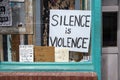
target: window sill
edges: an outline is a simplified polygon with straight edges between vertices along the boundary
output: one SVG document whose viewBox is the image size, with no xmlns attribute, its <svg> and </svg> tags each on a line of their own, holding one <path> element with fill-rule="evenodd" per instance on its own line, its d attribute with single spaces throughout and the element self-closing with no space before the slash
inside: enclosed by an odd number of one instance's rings
<svg viewBox="0 0 120 80">
<path fill-rule="evenodd" d="M 67 63 L 57 62 L 59 63 L 55 62 L 56 63 L 50 62 L 40 62 L 28 63 L 24 63 L 18 62 L 20 63 L 16 62 L 1 62 L 0 65 L 0 71 L 3 72 L 12 72 L 10 71 L 14 72 L 17 71 L 30 72 L 28 71 L 33 72 L 39 72 L 43 71 L 41 72 L 51 71 L 49 72 L 53 71 L 52 72 L 59 71 L 63 72 L 62 71 L 64 72 L 65 71 L 73 71 L 77 72 L 82 71 L 88 71 L 86 72 L 90 71 L 88 72 L 94 71 L 94 67 L 92 63 L 90 62 L 72 62 L 68 63 L 67 61 Z"/>
</svg>

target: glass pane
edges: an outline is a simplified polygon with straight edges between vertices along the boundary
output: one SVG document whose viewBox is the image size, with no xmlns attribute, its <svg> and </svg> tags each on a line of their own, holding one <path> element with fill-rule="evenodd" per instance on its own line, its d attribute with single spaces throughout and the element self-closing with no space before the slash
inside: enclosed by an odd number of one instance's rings
<svg viewBox="0 0 120 80">
<path fill-rule="evenodd" d="M 49 23 L 49 14 L 51 9 L 67 10 L 90 10 L 91 8 L 91 1 L 89 0 L 50 0 L 46 1 L 48 0 L 45 1 L 43 0 L 43 6 L 42 17 L 43 15 L 42 20 L 43 20 L 42 23 L 43 21 L 42 27 L 43 31 L 42 35 L 43 33 L 42 38 L 43 42 L 42 40 L 43 43 L 41 44 L 44 46 L 48 46 L 49 42 L 49 27 L 50 27 L 48 23 Z M 90 49 L 88 53 L 77 52 L 71 51 L 69 53 L 69 62 L 78 62 L 84 61 L 88 61 L 92 60 L 89 58 L 91 58 Z M 67 14 L 66 12 L 65 14 Z M 47 3 L 49 4 L 46 4 Z"/>
<path fill-rule="evenodd" d="M 35 46 L 33 43 L 35 50 L 33 60 L 34 58 L 34 62 L 76 62 L 91 61 L 91 45 L 89 44 L 88 48 L 89 46 L 88 52 L 84 52 L 70 51 L 68 49 L 64 48 L 65 49 L 56 48 L 56 52 L 54 53 L 53 47 L 48 47 L 49 45 L 49 38 L 50 24 L 49 26 L 50 20 L 50 10 L 56 9 L 61 10 L 67 10 L 76 11 L 74 10 L 83 11 L 91 11 L 91 0 L 42 0 L 42 4 L 41 7 L 42 7 L 41 11 L 42 20 L 41 18 L 42 25 L 41 23 L 42 33 L 41 41 L 42 46 Z M 28 43 L 28 35 L 15 35 L 11 34 L 13 35 L 3 35 L 3 55 L 0 57 L 3 57 L 1 61 L 13 61 L 20 62 L 20 60 L 19 45 L 21 44 L 27 45 Z M 11 4 L 13 12 L 13 25 L 16 26 L 20 26 L 25 24 L 25 12 L 21 12 L 24 11 L 24 6 L 25 6 L 23 2 L 16 2 L 12 1 Z M 89 21 L 85 23 L 89 23 L 91 21 Z M 44 52 L 42 53 L 39 52 Z M 46 54 L 42 54 L 44 53 L 45 53 Z M 67 14 L 66 12 L 65 14 Z M 22 39 L 22 43 L 21 42 Z M 17 16 L 14 16 L 15 15 Z M 91 44 L 91 41 L 90 42 Z M 56 54 L 57 53 L 59 54 Z"/>
<path fill-rule="evenodd" d="M 117 12 L 104 12 L 103 15 L 103 45 L 104 47 L 109 46 L 117 46 Z"/>
<path fill-rule="evenodd" d="M 0 9 L 1 7 L 0 12 L 0 33 L 3 34 L 33 34 L 33 5 L 32 1 L 34 0 L 24 0 L 26 1 L 22 0 L 1 0 L 0 5 Z"/>
<path fill-rule="evenodd" d="M 1 55 L 1 61 L 6 61 L 11 62 L 12 61 L 19 62 L 19 55 L 20 57 L 19 50 L 19 45 L 22 44 L 23 45 L 27 45 L 28 43 L 28 36 L 26 35 L 13 34 L 11 35 L 2 35 L 2 39 L 1 37 L 0 39 L 3 40 L 2 46 L 3 45 L 1 48 L 3 48 L 3 53 L 1 53 L 0 57 Z"/>
<path fill-rule="evenodd" d="M 16 27 L 21 27 L 25 25 L 25 4 L 21 2 L 11 2 L 12 14 L 12 21 L 13 19 L 12 23 L 13 25 L 11 26 Z"/>
</svg>

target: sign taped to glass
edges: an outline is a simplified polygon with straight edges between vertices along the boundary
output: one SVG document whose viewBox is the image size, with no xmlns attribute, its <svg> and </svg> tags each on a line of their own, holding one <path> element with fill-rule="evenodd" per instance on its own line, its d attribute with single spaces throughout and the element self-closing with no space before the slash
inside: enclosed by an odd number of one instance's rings
<svg viewBox="0 0 120 80">
<path fill-rule="evenodd" d="M 12 26 L 12 18 L 11 7 L 9 3 L 9 0 L 0 0 L 0 26 Z"/>
<path fill-rule="evenodd" d="M 90 36 L 91 20 L 91 11 L 74 10 L 50 10 L 50 21 L 49 26 L 50 24 L 49 39 L 49 46 L 60 47 L 70 48 L 69 49 L 70 51 L 83 52 L 88 52 L 90 40 Z"/>
</svg>

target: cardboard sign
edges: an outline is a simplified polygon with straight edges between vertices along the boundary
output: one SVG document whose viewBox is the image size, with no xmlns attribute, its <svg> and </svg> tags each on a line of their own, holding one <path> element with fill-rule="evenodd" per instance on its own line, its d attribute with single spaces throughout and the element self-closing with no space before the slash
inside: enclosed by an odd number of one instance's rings
<svg viewBox="0 0 120 80">
<path fill-rule="evenodd" d="M 55 61 L 54 48 L 54 47 L 40 46 L 36 46 L 34 47 L 35 49 L 35 62 L 54 62 Z"/>
<path fill-rule="evenodd" d="M 19 61 L 22 62 L 33 62 L 34 59 L 33 55 L 34 57 L 33 52 L 33 45 L 20 45 L 19 48 Z"/>
<path fill-rule="evenodd" d="M 60 47 L 70 48 L 69 49 L 70 51 L 83 52 L 88 52 L 90 40 L 90 36 L 91 20 L 91 11 L 74 10 L 50 10 L 50 21 L 49 26 L 50 24 L 49 33 L 49 46 Z"/>
<path fill-rule="evenodd" d="M 9 2 L 9 0 L 0 0 L 0 26 L 12 26 L 12 17 L 11 8 Z"/>
<path fill-rule="evenodd" d="M 69 62 L 69 49 L 65 48 L 55 48 L 55 62 Z"/>
</svg>

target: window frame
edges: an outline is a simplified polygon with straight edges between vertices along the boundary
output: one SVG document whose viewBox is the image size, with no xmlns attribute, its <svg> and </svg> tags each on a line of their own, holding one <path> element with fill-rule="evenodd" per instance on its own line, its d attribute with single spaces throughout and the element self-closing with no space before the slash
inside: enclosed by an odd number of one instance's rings
<svg viewBox="0 0 120 80">
<path fill-rule="evenodd" d="M 50 72 L 54 72 L 58 71 L 63 72 L 73 72 L 71 71 L 78 72 L 96 72 L 98 76 L 98 80 L 101 80 L 101 46 L 102 48 L 101 41 L 101 37 L 102 39 L 101 34 L 102 34 L 101 31 L 102 31 L 101 24 L 101 0 L 90 0 L 93 2 L 91 2 L 92 4 L 91 8 L 92 14 L 92 22 L 91 26 L 92 24 L 91 33 L 91 53 L 92 61 L 88 62 L 68 62 L 70 63 L 66 62 L 38 62 L 30 63 L 14 62 L 0 62 L 0 71 L 3 72 L 22 72 L 20 71 L 25 72 L 44 72 L 42 71 L 47 72 L 45 71 Z M 36 1 L 35 3 L 37 3 L 37 1 L 38 1 L 40 0 L 35 0 Z M 34 13 L 37 14 L 37 12 Z M 29 0 L 24 0 L 27 1 Z"/>
</svg>

